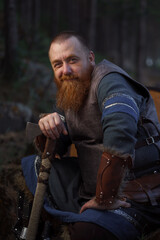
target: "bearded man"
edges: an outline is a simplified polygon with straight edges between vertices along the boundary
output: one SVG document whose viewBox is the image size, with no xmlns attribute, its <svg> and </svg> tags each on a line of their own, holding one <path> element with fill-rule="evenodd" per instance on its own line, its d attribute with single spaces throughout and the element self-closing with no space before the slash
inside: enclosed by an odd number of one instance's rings
<svg viewBox="0 0 160 240">
<path fill-rule="evenodd" d="M 57 111 L 47 115 L 39 120 L 39 126 L 45 136 L 57 141 L 56 151 L 61 159 L 54 159 L 49 180 L 50 201 L 46 199 L 44 207 L 50 214 L 69 224 L 69 231 L 71 240 L 89 240 L 106 239 L 134 240 L 159 228 L 160 224 L 160 151 L 160 127 L 153 101 L 147 89 L 139 83 L 134 80 L 122 69 L 109 61 L 105 60 L 96 65 L 94 53 L 90 51 L 82 37 L 73 32 L 62 32 L 52 40 L 49 51 L 49 58 L 54 72 L 55 82 L 57 86 Z M 34 165 L 35 160 L 29 161 L 23 158 L 22 165 L 28 187 L 34 192 L 30 176 L 34 174 L 34 167 L 29 167 L 30 172 L 26 170 L 29 164 Z M 75 144 L 78 156 L 77 158 L 63 157 L 71 143 Z"/>
</svg>

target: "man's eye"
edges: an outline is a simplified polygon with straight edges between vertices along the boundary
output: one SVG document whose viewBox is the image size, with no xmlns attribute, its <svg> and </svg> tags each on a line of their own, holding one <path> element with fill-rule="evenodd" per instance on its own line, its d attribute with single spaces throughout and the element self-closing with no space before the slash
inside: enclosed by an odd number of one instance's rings
<svg viewBox="0 0 160 240">
<path fill-rule="evenodd" d="M 62 65 L 59 63 L 55 63 L 54 66 L 54 68 L 58 68 Z"/>
<path fill-rule="evenodd" d="M 70 62 L 73 63 L 77 62 L 77 58 L 72 58 L 71 57 Z"/>
</svg>

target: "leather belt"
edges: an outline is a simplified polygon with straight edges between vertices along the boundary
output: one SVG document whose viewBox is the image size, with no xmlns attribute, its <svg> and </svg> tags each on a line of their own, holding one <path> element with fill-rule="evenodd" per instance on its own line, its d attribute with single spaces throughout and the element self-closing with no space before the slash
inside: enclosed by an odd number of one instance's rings
<svg viewBox="0 0 160 240">
<path fill-rule="evenodd" d="M 159 141 L 160 140 L 160 136 L 152 136 L 150 137 L 149 137 L 143 140 L 136 143 L 135 147 L 136 149 L 147 145 L 150 145 Z"/>
</svg>

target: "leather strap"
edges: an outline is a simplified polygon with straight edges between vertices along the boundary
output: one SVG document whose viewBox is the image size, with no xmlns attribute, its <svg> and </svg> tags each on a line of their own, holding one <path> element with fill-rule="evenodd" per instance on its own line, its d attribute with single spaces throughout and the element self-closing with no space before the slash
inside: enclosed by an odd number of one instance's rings
<svg viewBox="0 0 160 240">
<path fill-rule="evenodd" d="M 152 174 L 143 176 L 134 180 L 130 181 L 127 183 L 126 184 L 122 192 L 122 193 L 121 197 L 125 197 L 129 199 L 133 200 L 140 203 L 149 203 L 153 206 L 158 205 L 158 202 L 160 202 L 160 173 L 155 173 L 157 174 Z"/>
<path fill-rule="evenodd" d="M 40 165 L 42 166 L 40 167 L 39 172 L 43 172 L 50 173 L 50 168 L 46 168 L 44 165 Z"/>
<path fill-rule="evenodd" d="M 153 136 L 149 137 L 143 140 L 136 143 L 135 148 L 136 149 L 137 149 L 144 146 L 153 144 L 159 141 L 160 140 L 160 136 Z"/>
<path fill-rule="evenodd" d="M 38 183 L 45 184 L 43 185 L 48 185 L 48 179 L 43 179 L 39 177 L 38 178 Z"/>
<path fill-rule="evenodd" d="M 138 141 L 135 146 L 136 149 L 144 146 L 153 144 L 159 141 L 160 139 L 160 132 L 158 128 L 155 123 L 151 120 L 147 118 L 141 117 L 140 122 L 139 120 L 140 125 L 144 128 L 144 125 L 148 123 L 152 124 L 155 128 L 157 131 L 158 135 L 156 136 L 150 136 L 149 132 L 148 134 L 148 138 L 145 139 L 141 141 Z"/>
</svg>

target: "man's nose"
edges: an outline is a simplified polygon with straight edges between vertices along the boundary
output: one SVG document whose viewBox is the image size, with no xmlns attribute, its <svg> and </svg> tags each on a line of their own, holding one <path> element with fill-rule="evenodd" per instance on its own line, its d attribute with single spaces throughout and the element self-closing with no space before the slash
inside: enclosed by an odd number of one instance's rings
<svg viewBox="0 0 160 240">
<path fill-rule="evenodd" d="M 66 75 L 71 74 L 72 70 L 69 64 L 65 63 L 63 65 L 63 74 Z"/>
</svg>

